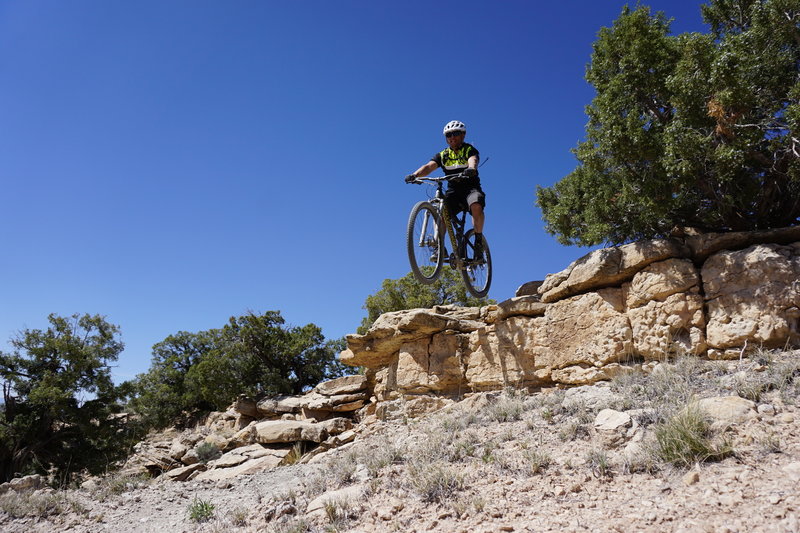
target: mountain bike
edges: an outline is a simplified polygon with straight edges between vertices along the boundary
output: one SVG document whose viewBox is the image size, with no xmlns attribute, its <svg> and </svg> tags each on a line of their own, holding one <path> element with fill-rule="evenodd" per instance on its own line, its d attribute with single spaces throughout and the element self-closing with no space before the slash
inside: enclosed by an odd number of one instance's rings
<svg viewBox="0 0 800 533">
<path fill-rule="evenodd" d="M 473 229 L 464 233 L 467 211 L 462 211 L 454 216 L 449 213 L 444 200 L 443 183 L 452 179 L 463 177 L 463 173 L 449 176 L 417 178 L 413 183 L 431 183 L 436 185 L 435 196 L 428 201 L 421 201 L 414 205 L 409 216 L 407 231 L 407 248 L 410 265 L 416 279 L 423 284 L 432 284 L 440 275 L 443 264 L 447 264 L 452 268 L 459 271 L 469 292 L 477 298 L 484 298 L 488 293 L 492 278 L 491 256 L 487 240 L 483 236 L 483 252 L 477 258 L 475 252 L 475 233 Z M 446 231 L 452 251 L 448 253 L 445 241 Z"/>
</svg>

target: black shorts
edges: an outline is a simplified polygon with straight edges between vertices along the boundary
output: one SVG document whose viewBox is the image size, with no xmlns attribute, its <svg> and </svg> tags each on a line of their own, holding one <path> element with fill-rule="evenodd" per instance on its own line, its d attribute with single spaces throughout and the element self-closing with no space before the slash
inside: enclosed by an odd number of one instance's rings
<svg viewBox="0 0 800 533">
<path fill-rule="evenodd" d="M 478 186 L 456 187 L 451 187 L 446 190 L 445 195 L 445 203 L 450 214 L 454 215 L 460 212 L 469 210 L 469 206 L 474 203 L 478 203 L 485 208 L 485 194 L 479 185 Z"/>
</svg>

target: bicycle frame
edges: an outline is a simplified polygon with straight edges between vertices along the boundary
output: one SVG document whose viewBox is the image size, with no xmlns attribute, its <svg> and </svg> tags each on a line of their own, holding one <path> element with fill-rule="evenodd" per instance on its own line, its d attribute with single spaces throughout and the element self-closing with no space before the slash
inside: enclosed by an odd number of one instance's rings
<svg viewBox="0 0 800 533">
<path fill-rule="evenodd" d="M 420 180 L 435 182 L 437 187 L 435 195 L 431 202 L 434 207 L 439 213 L 443 221 L 444 227 L 448 235 L 453 252 L 447 260 L 448 263 L 460 270 L 464 270 L 466 265 L 459 252 L 462 247 L 464 235 L 464 228 L 466 220 L 466 211 L 462 211 L 460 216 L 451 217 L 444 200 L 443 188 L 442 184 L 446 177 L 439 178 L 420 178 Z M 429 221 L 427 216 L 423 223 L 423 236 Z M 442 228 L 439 229 L 439 239 L 443 238 Z M 455 265 L 452 265 L 452 257 L 455 261 Z M 425 243 L 420 242 L 420 247 Z"/>
</svg>

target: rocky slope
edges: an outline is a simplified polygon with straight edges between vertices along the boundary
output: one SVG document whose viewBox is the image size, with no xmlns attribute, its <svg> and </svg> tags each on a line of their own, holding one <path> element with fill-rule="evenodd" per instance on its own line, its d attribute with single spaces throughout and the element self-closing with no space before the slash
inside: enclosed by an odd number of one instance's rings
<svg viewBox="0 0 800 533">
<path fill-rule="evenodd" d="M 468 393 L 461 400 L 424 397 L 384 402 L 380 413 L 367 414 L 353 426 L 354 441 L 315 455 L 309 462 L 270 467 L 251 474 L 217 480 L 208 478 L 180 482 L 163 475 L 155 479 L 115 475 L 66 491 L 6 486 L 0 498 L 0 529 L 10 532 L 59 531 L 92 532 L 271 531 L 275 532 L 370 531 L 800 531 L 800 412 L 796 403 L 800 389 L 800 352 L 762 353 L 737 361 L 709 361 L 691 357 L 656 363 L 608 382 L 560 390 Z M 664 446 L 672 423 L 693 411 L 692 404 L 708 423 L 694 440 L 682 437 L 683 444 Z"/>
<path fill-rule="evenodd" d="M 363 335 L 351 335 L 341 360 L 364 368 L 366 373 L 322 383 L 304 396 L 238 400 L 226 413 L 213 413 L 199 427 L 151 435 L 120 470 L 75 489 L 52 491 L 34 477 L 0 485 L 0 531 L 271 531 L 276 532 L 335 531 L 800 531 L 800 417 L 800 351 L 786 350 L 800 339 L 800 227 L 765 232 L 691 236 L 597 250 L 543 281 L 524 284 L 516 297 L 485 308 L 442 307 L 386 313 Z"/>
</svg>

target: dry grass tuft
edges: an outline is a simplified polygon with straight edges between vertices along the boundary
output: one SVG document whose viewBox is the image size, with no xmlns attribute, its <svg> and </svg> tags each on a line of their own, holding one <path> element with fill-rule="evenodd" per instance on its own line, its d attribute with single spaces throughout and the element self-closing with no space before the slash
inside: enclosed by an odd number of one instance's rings
<svg viewBox="0 0 800 533">
<path fill-rule="evenodd" d="M 718 460 L 733 454 L 733 449 L 727 441 L 715 442 L 710 423 L 695 404 L 691 403 L 664 422 L 655 426 L 655 444 L 653 452 L 657 458 L 666 463 L 678 466 L 689 467 L 696 463 L 712 460 Z"/>
<path fill-rule="evenodd" d="M 447 501 L 456 492 L 464 489 L 464 478 L 461 470 L 446 462 L 439 461 L 432 463 L 423 462 L 409 464 L 408 473 L 408 484 L 413 491 L 420 496 L 423 501 L 428 502 L 441 503 Z"/>
<path fill-rule="evenodd" d="M 22 492 L 10 491 L 0 496 L 0 510 L 8 513 L 11 517 L 18 518 L 30 517 L 35 518 L 43 518 L 64 513 L 73 509 L 73 504 L 64 494 L 56 492 Z"/>
</svg>

